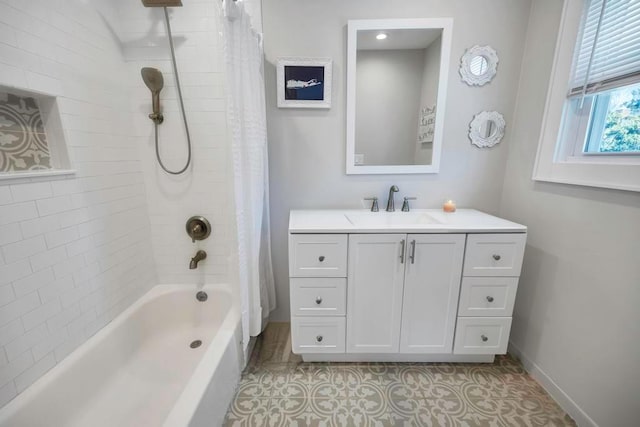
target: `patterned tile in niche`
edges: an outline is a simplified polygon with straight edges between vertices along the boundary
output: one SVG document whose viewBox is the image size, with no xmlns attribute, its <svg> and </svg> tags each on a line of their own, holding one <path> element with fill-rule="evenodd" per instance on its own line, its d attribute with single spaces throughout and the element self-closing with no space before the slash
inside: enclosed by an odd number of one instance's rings
<svg viewBox="0 0 640 427">
<path fill-rule="evenodd" d="M 51 169 L 51 162 L 49 148 L 42 121 L 40 110 L 35 99 L 30 97 L 22 97 L 8 93 L 0 93 L 0 172 L 23 171 L 32 170 Z"/>
<path fill-rule="evenodd" d="M 509 356 L 497 357 L 494 364 L 359 363 L 303 363 L 298 356 L 290 354 L 289 325 L 284 323 L 273 323 L 259 338 L 250 362 L 243 375 L 235 401 L 229 409 L 225 426 L 251 426 L 346 426 L 350 427 L 423 426 L 576 426 L 573 422 L 526 372 L 518 362 Z"/>
</svg>

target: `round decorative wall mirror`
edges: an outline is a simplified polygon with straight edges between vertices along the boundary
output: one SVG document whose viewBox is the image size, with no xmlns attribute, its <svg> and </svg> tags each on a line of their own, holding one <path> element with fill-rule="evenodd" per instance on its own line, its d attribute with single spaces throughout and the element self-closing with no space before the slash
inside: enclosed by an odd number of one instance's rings
<svg viewBox="0 0 640 427">
<path fill-rule="evenodd" d="M 489 46 L 482 46 L 476 45 L 467 49 L 462 57 L 459 72 L 464 82 L 471 86 L 481 86 L 491 81 L 497 72 L 497 65 L 499 60 L 496 51 Z"/>
<path fill-rule="evenodd" d="M 480 148 L 491 147 L 499 143 L 504 135 L 505 127 L 505 121 L 503 116 L 499 112 L 493 111 L 483 111 L 475 116 L 471 122 L 469 128 L 469 137 L 472 143 Z"/>
</svg>

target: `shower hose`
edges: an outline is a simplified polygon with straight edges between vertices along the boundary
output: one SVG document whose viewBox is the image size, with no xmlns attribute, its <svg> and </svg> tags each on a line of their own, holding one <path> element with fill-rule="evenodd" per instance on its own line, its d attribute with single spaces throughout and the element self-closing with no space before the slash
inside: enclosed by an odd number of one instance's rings
<svg viewBox="0 0 640 427">
<path fill-rule="evenodd" d="M 191 162 L 192 150 L 189 130 L 187 122 L 179 78 L 171 29 L 167 7 L 163 7 L 170 49 L 171 53 L 172 63 L 179 100 L 184 126 L 187 139 L 188 153 L 188 157 L 185 165 L 182 169 L 175 171 L 170 170 L 164 165 L 159 153 L 158 132 L 158 123 L 155 123 L 155 146 L 156 156 L 159 164 L 164 171 L 170 174 L 177 175 L 181 174 L 187 170 Z"/>
</svg>

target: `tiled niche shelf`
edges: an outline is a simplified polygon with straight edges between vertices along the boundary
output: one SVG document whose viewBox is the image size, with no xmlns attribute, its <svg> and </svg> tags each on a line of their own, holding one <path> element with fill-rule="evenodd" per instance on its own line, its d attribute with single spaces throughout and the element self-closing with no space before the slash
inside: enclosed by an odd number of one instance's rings
<svg viewBox="0 0 640 427">
<path fill-rule="evenodd" d="M 71 169 L 62 127 L 61 120 L 55 97 L 40 93 L 13 88 L 0 87 L 0 181 L 24 178 L 41 178 L 59 175 L 73 174 L 75 171 Z"/>
</svg>

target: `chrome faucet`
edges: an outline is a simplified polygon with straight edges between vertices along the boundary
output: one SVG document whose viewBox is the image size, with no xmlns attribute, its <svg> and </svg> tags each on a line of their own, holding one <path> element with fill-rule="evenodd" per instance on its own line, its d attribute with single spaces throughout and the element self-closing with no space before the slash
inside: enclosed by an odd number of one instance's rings
<svg viewBox="0 0 640 427">
<path fill-rule="evenodd" d="M 204 260 L 207 256 L 206 252 L 203 250 L 198 250 L 195 255 L 191 260 L 189 266 L 190 269 L 196 269 L 199 261 Z"/>
<path fill-rule="evenodd" d="M 386 209 L 387 212 L 394 212 L 395 210 L 394 197 L 394 193 L 399 191 L 398 187 L 395 185 L 390 186 L 388 201 Z"/>
</svg>

